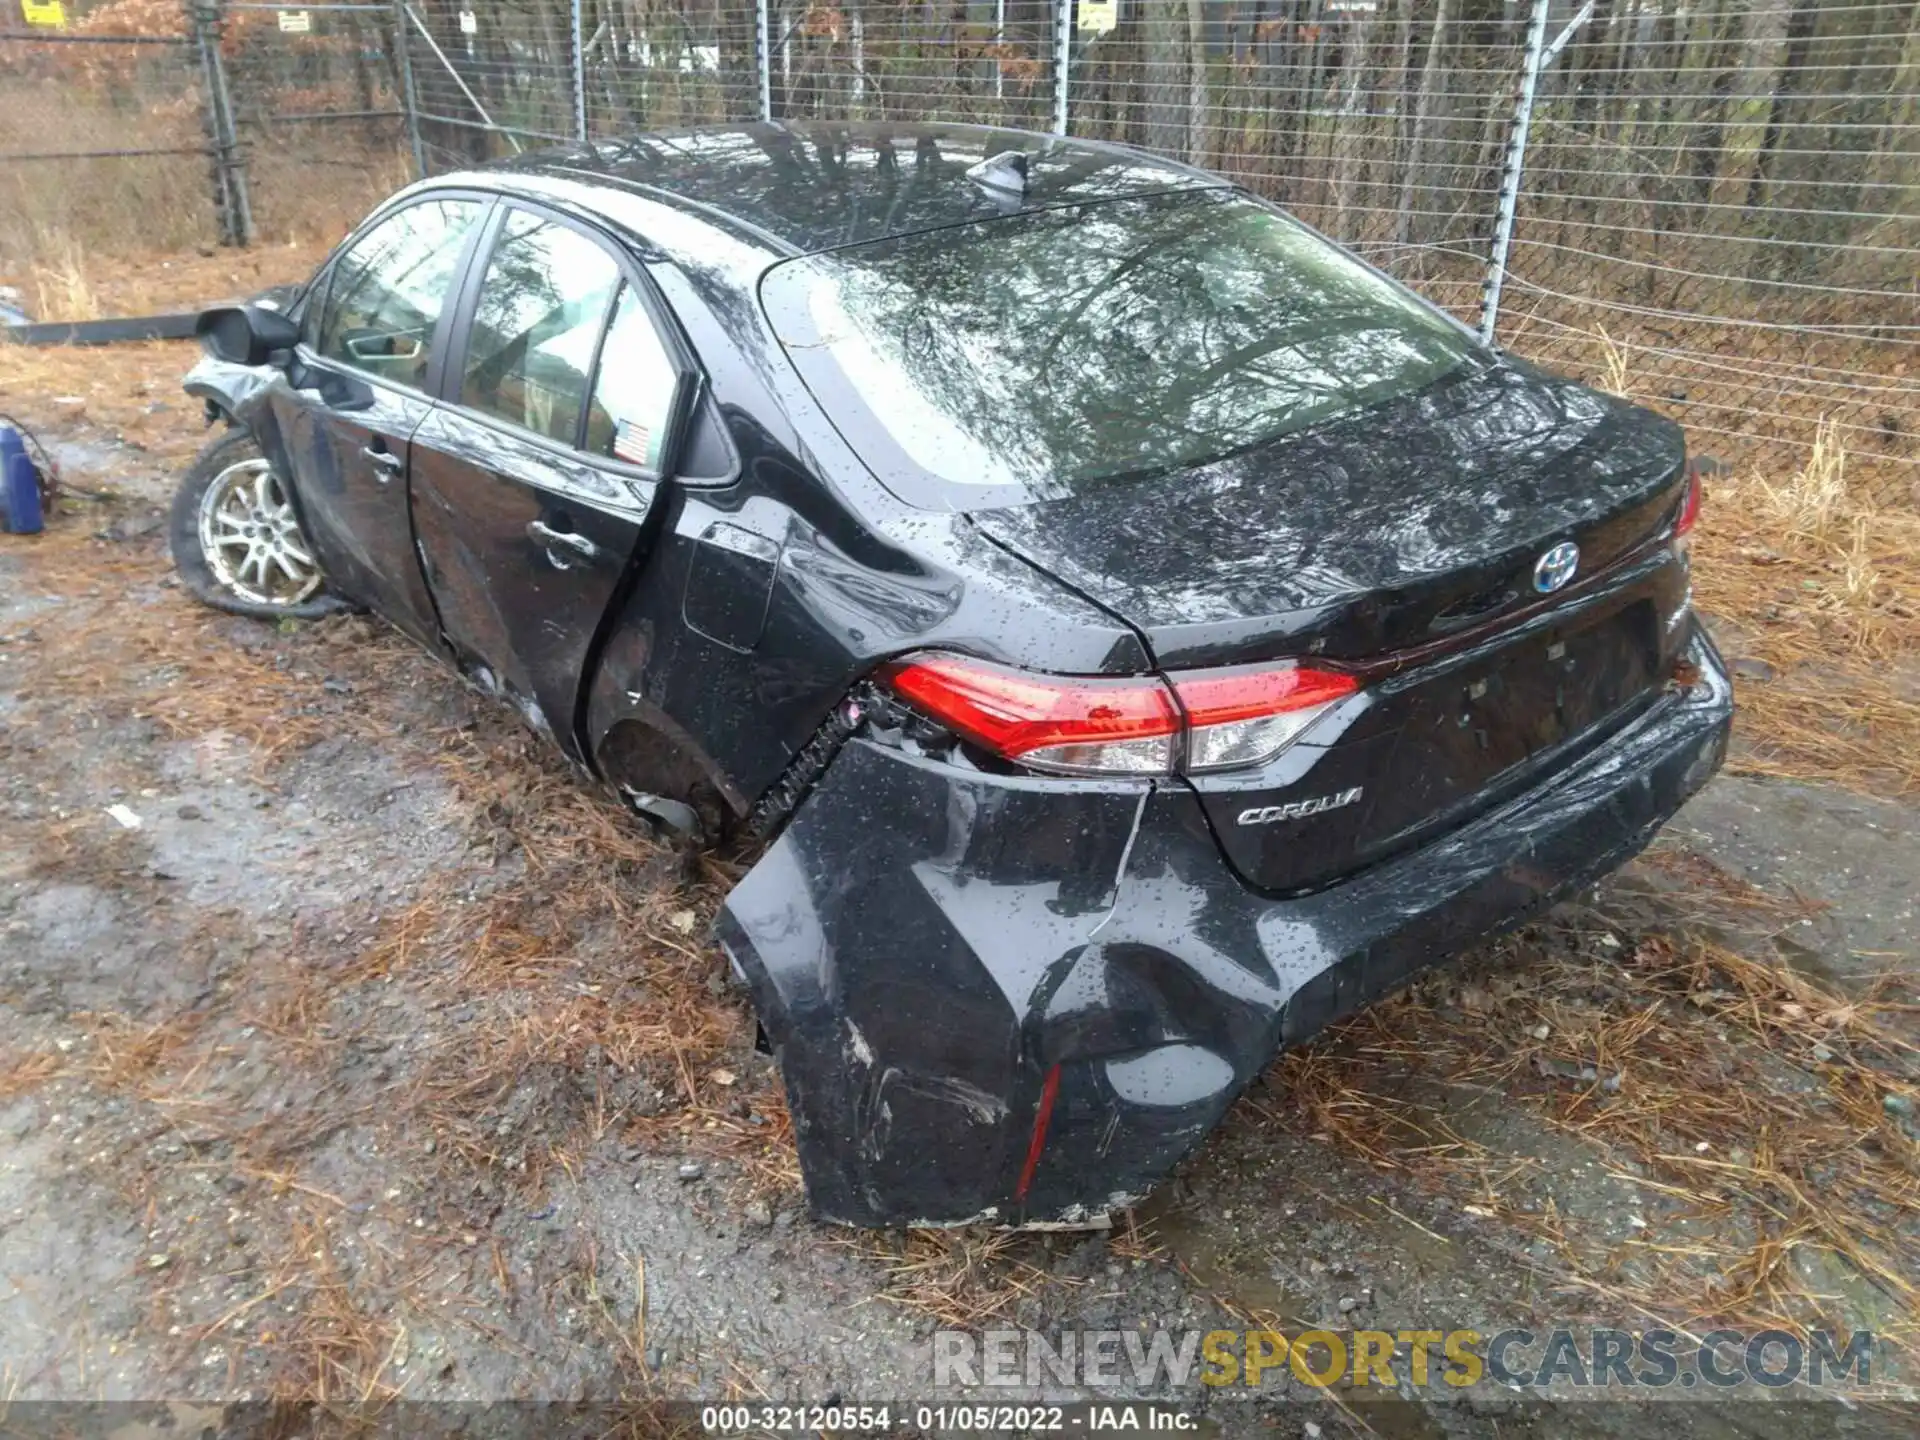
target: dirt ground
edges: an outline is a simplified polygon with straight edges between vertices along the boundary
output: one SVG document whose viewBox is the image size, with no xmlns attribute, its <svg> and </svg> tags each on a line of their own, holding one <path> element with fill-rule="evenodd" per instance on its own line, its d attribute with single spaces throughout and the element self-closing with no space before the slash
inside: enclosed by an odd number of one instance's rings
<svg viewBox="0 0 1920 1440">
<path fill-rule="evenodd" d="M 862 1235 L 806 1219 L 777 1082 L 706 929 L 741 856 L 678 856 L 575 782 L 510 716 L 365 617 L 276 628 L 198 610 L 171 581 L 160 519 L 172 476 L 202 437 L 175 379 L 192 357 L 182 346 L 0 358 L 0 406 L 35 424 L 61 461 L 71 493 L 45 536 L 0 538 L 0 1431 L 52 1400 L 171 1401 L 151 1433 L 194 1433 L 243 1401 L 315 1402 L 342 1424 L 401 1414 L 404 1402 L 565 1399 L 647 1408 L 664 1398 L 929 1399 L 936 1327 L 1480 1329 L 1554 1324 L 1870 1328 L 1883 1337 L 1875 1395 L 1905 1395 L 1920 1278 L 1920 1064 L 1913 989 L 1920 839 L 1907 756 L 1875 748 L 1873 715 L 1836 730 L 1842 757 L 1756 732 L 1647 856 L 1588 895 L 1281 1060 L 1177 1178 L 1109 1233 Z M 1910 1433 L 1910 1417 L 1865 1395 L 1815 1404 L 1565 1404 L 1546 1414 L 1502 1389 L 1318 1392 L 1274 1376 L 1265 1390 L 1184 1391 L 1215 1433 L 1461 1435 Z M 1744 700 L 1788 663 L 1732 622 Z M 1874 661 L 1875 704 L 1903 705 L 1899 664 Z"/>
</svg>

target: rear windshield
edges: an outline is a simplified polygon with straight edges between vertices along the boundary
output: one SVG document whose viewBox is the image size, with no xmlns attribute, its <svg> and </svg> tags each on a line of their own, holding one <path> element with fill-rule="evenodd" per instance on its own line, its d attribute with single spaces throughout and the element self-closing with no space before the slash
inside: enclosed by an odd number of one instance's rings
<svg viewBox="0 0 1920 1440">
<path fill-rule="evenodd" d="M 1234 191 L 1216 190 L 1105 202 L 896 238 L 780 263 L 763 280 L 762 297 L 775 330 L 811 389 L 880 477 L 911 503 L 964 509 L 1064 495 L 1089 486 L 1194 467 L 1347 412 L 1424 388 L 1476 352 L 1470 336 L 1420 300 L 1292 220 Z"/>
</svg>

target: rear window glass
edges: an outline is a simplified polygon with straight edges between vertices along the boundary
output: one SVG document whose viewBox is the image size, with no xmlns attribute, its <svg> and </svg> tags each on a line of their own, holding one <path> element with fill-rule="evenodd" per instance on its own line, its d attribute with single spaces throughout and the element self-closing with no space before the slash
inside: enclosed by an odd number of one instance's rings
<svg viewBox="0 0 1920 1440">
<path fill-rule="evenodd" d="M 776 332 L 812 390 L 883 479 L 913 503 L 970 508 L 1071 493 L 1085 486 L 1194 467 L 1342 414 L 1426 387 L 1476 352 L 1473 340 L 1432 308 L 1285 216 L 1232 191 L 1211 191 L 1110 202 L 907 236 L 784 262 L 766 275 L 761 294 Z"/>
</svg>

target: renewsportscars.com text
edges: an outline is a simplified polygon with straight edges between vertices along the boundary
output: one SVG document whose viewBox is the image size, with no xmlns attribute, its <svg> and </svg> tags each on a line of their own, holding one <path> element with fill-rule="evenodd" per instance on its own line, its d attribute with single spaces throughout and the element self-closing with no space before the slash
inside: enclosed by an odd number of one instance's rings
<svg viewBox="0 0 1920 1440">
<path fill-rule="evenodd" d="M 1461 1388 L 1487 1383 L 1523 1388 L 1676 1388 L 1804 1385 L 1864 1387 L 1872 1383 L 1875 1336 L 1870 1332 L 1810 1331 L 1804 1336 L 1780 1329 L 1709 1331 L 1695 1339 L 1671 1330 L 1559 1329 L 1544 1331 L 1513 1329 L 1488 1334 L 1468 1329 L 1310 1330 L 1292 1334 L 1267 1330 L 1066 1331 L 1054 1336 L 1024 1330 L 934 1332 L 931 1376 L 936 1386 L 1107 1387 L 1259 1386 L 1288 1379 L 1311 1387 L 1399 1387 L 1403 1377 L 1416 1387 L 1439 1385 Z"/>
</svg>

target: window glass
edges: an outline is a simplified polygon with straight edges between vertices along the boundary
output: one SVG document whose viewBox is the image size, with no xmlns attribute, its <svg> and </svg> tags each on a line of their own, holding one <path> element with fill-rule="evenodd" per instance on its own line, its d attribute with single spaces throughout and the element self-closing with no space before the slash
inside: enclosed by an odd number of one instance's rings
<svg viewBox="0 0 1920 1440">
<path fill-rule="evenodd" d="M 331 285 L 338 266 L 328 269 L 315 280 L 307 296 L 301 324 L 301 342 L 317 352 L 320 348 L 323 322 L 326 318 L 326 310 Z"/>
<path fill-rule="evenodd" d="M 629 286 L 623 290 L 604 346 L 587 421 L 585 447 L 593 453 L 614 457 L 658 471 L 661 452 L 679 378 L 678 371 L 639 297 Z"/>
<path fill-rule="evenodd" d="M 580 233 L 516 210 L 502 229 L 482 281 L 467 347 L 460 403 L 558 441 L 574 444 L 596 346 L 620 277 L 617 264 L 604 249 Z"/>
<path fill-rule="evenodd" d="M 855 411 L 845 434 L 890 441 L 908 470 L 964 487 L 1004 486 L 1034 497 L 1188 468 L 1428 386 L 1476 353 L 1473 341 L 1430 308 L 1292 220 L 1230 191 L 1205 191 L 1063 209 L 880 241 L 780 264 L 762 282 L 768 309 L 797 366 L 831 412 Z"/>
<path fill-rule="evenodd" d="M 424 387 L 433 334 L 454 279 L 467 235 L 484 210 L 481 201 L 447 198 L 410 206 L 385 220 L 360 239 L 333 267 L 327 302 L 314 344 L 317 353 L 404 385 Z"/>
</svg>

